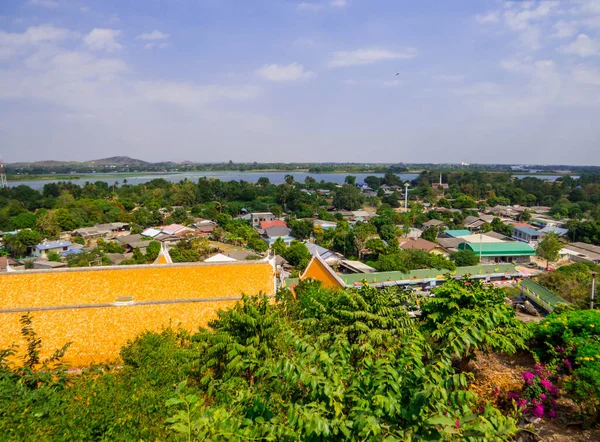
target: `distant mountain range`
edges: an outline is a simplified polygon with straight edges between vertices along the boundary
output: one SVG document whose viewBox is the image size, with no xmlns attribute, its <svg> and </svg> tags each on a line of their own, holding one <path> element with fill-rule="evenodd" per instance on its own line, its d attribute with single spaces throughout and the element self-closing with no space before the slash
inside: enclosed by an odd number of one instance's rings
<svg viewBox="0 0 600 442">
<path fill-rule="evenodd" d="M 167 162 L 153 163 L 125 156 L 116 156 L 112 157 L 81 162 L 71 161 L 57 161 L 51 160 L 47 161 L 25 162 L 21 162 L 8 164 L 6 165 L 16 169 L 23 168 L 32 168 L 30 167 L 41 168 L 78 167 L 105 167 L 116 166 L 120 167 L 127 166 L 139 166 L 184 164 L 188 165 L 194 163 L 187 161 L 179 163 Z"/>
</svg>

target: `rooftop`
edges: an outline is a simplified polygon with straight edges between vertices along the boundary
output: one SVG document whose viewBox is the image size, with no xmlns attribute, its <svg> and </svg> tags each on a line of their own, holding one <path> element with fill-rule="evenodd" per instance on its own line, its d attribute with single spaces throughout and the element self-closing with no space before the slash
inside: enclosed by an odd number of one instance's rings
<svg viewBox="0 0 600 442">
<path fill-rule="evenodd" d="M 470 231 L 466 229 L 460 229 L 456 230 L 445 230 L 443 233 L 453 238 L 466 236 L 471 235 Z"/>
<path fill-rule="evenodd" d="M 39 250 L 48 250 L 58 248 L 71 247 L 72 243 L 68 241 L 57 241 L 53 242 L 48 242 L 39 244 L 35 247 Z"/>
<path fill-rule="evenodd" d="M 522 242 L 500 242 L 484 243 L 486 242 L 478 244 L 474 243 L 464 243 L 458 246 L 460 250 L 470 250 L 482 256 L 535 256 L 535 251 L 529 244 Z"/>
<path fill-rule="evenodd" d="M 532 228 L 527 226 L 523 226 L 515 225 L 514 229 L 515 231 L 519 231 L 527 235 L 532 236 L 539 236 L 541 235 L 540 231 L 538 231 Z"/>
</svg>

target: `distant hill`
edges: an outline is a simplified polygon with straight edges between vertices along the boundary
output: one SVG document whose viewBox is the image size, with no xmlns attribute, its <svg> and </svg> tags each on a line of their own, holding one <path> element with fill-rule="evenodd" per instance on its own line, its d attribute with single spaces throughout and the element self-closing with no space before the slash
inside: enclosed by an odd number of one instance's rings
<svg viewBox="0 0 600 442">
<path fill-rule="evenodd" d="M 94 167 L 117 166 L 147 166 L 153 164 L 145 161 L 124 156 L 116 156 L 112 157 L 81 162 L 69 161 L 52 161 L 54 160 L 31 162 L 23 162 L 7 164 L 7 165 L 14 169 L 23 168 L 29 168 L 33 167 L 38 168 L 77 167 L 75 166 Z"/>
</svg>

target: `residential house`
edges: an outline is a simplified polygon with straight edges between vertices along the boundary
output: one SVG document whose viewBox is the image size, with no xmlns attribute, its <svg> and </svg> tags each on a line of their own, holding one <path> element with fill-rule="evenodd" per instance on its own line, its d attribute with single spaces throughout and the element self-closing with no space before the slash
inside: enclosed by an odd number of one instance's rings
<svg viewBox="0 0 600 442">
<path fill-rule="evenodd" d="M 535 250 L 529 244 L 522 242 L 508 242 L 500 241 L 498 242 L 483 242 L 478 244 L 474 243 L 465 242 L 459 245 L 459 250 L 469 250 L 477 254 L 481 259 L 481 264 L 504 263 L 518 263 L 522 264 L 529 263 L 532 256 L 535 256 Z"/>
<path fill-rule="evenodd" d="M 491 231 L 489 232 L 487 232 L 483 233 L 483 235 L 503 241 L 511 241 L 513 240 L 509 237 L 497 232 Z"/>
<path fill-rule="evenodd" d="M 328 264 L 334 266 L 339 264 L 345 257 L 339 253 L 330 250 L 310 242 L 305 244 L 312 256 L 314 256 L 318 253 Z"/>
<path fill-rule="evenodd" d="M 445 238 L 459 238 L 459 237 L 471 235 L 471 231 L 464 229 L 461 229 L 457 230 L 444 230 L 440 235 L 440 237 Z"/>
<path fill-rule="evenodd" d="M 253 228 L 258 228 L 260 224 L 260 222 L 267 221 L 275 220 L 276 219 L 275 215 L 270 212 L 259 212 L 255 213 L 250 213 L 250 218 L 251 224 Z"/>
<path fill-rule="evenodd" d="M 467 216 L 463 223 L 468 230 L 473 231 L 479 231 L 484 224 L 489 223 L 494 220 L 492 215 L 483 215 L 481 216 Z"/>
<path fill-rule="evenodd" d="M 324 230 L 334 229 L 337 227 L 337 223 L 333 221 L 329 221 L 321 220 L 318 219 L 313 221 L 314 226 L 319 226 Z"/>
<path fill-rule="evenodd" d="M 569 231 L 568 229 L 554 226 L 546 226 L 540 230 L 540 233 L 545 234 L 549 233 L 553 233 L 559 236 L 560 237 L 565 236 Z"/>
<path fill-rule="evenodd" d="M 339 265 L 342 273 L 360 273 L 364 274 L 377 272 L 377 270 L 359 261 L 352 261 L 344 259 L 340 261 Z"/>
<path fill-rule="evenodd" d="M 277 226 L 284 227 L 288 227 L 285 221 L 276 219 L 272 220 L 266 221 L 261 221 L 258 228 L 264 230 L 268 228 Z"/>
<path fill-rule="evenodd" d="M 449 185 L 447 183 L 443 183 L 442 176 L 441 172 L 440 175 L 439 183 L 433 183 L 432 186 L 434 189 L 442 191 L 449 189 Z"/>
<path fill-rule="evenodd" d="M 446 256 L 448 255 L 448 251 L 438 244 L 426 240 L 421 238 L 415 239 L 410 239 L 406 240 L 399 245 L 400 249 L 407 250 L 411 249 L 414 250 L 421 250 L 425 252 L 430 253 L 438 254 Z"/>
<path fill-rule="evenodd" d="M 22 265 L 21 263 L 14 259 L 6 256 L 0 256 L 0 272 L 4 272 L 13 269 Z"/>
<path fill-rule="evenodd" d="M 276 225 L 262 230 L 262 237 L 271 247 L 278 238 L 282 238 L 286 245 L 290 245 L 293 239 L 291 236 L 291 230 L 287 227 Z"/>
<path fill-rule="evenodd" d="M 451 253 L 457 251 L 458 247 L 461 243 L 465 242 L 463 238 L 461 237 L 438 237 L 437 240 L 438 244 L 449 252 Z"/>
<path fill-rule="evenodd" d="M 68 265 L 64 262 L 61 262 L 49 261 L 45 259 L 39 259 L 34 261 L 32 265 L 34 270 L 48 270 L 67 267 L 66 266 Z"/>
<path fill-rule="evenodd" d="M 531 226 L 522 224 L 516 224 L 513 231 L 512 238 L 516 240 L 521 242 L 525 242 L 532 245 L 536 245 L 540 239 L 543 234 L 540 232 L 532 228 Z"/>
<path fill-rule="evenodd" d="M 509 218 L 514 218 L 520 214 L 520 212 L 516 210 L 509 206 L 504 206 L 498 205 L 488 209 L 488 212 L 496 216 L 503 216 Z"/>
<path fill-rule="evenodd" d="M 442 228 L 447 228 L 446 224 L 442 221 L 436 219 L 432 219 L 422 224 L 425 229 L 433 227 Z"/>
<path fill-rule="evenodd" d="M 33 250 L 33 256 L 38 257 L 46 258 L 49 252 L 54 252 L 60 254 L 68 251 L 73 244 L 69 241 L 56 241 L 52 242 L 44 242 L 37 245 L 35 247 Z"/>
<path fill-rule="evenodd" d="M 563 246 L 559 253 L 563 258 L 567 258 L 574 262 L 592 262 L 596 264 L 600 264 L 600 247 L 585 243 L 580 242 L 576 242 Z"/>
</svg>

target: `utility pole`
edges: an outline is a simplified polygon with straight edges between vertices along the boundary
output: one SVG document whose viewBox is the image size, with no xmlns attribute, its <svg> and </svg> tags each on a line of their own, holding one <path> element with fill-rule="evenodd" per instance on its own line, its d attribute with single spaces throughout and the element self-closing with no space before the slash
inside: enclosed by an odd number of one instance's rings
<svg viewBox="0 0 600 442">
<path fill-rule="evenodd" d="M 408 193 L 409 183 L 405 183 L 405 213 L 409 212 L 408 211 Z"/>
<path fill-rule="evenodd" d="M 594 308 L 595 294 L 596 278 L 597 272 L 592 272 L 592 285 L 591 292 L 590 309 L 593 310 Z"/>
<path fill-rule="evenodd" d="M 482 255 L 482 238 L 483 234 L 480 233 L 480 240 L 479 257 L 479 262 L 481 265 Z"/>
</svg>

